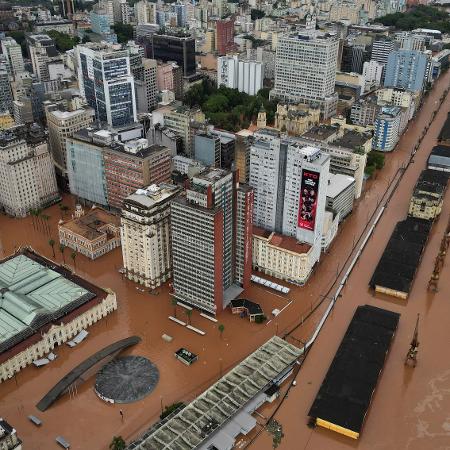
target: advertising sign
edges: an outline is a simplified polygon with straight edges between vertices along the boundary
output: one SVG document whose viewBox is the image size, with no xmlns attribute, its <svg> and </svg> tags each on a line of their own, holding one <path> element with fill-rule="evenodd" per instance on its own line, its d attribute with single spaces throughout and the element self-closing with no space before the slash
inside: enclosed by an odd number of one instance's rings
<svg viewBox="0 0 450 450">
<path fill-rule="evenodd" d="M 304 169 L 302 175 L 301 190 L 299 203 L 298 226 L 301 228 L 309 230 L 314 230 L 318 197 L 318 192 L 320 173 L 313 171 Z"/>
</svg>

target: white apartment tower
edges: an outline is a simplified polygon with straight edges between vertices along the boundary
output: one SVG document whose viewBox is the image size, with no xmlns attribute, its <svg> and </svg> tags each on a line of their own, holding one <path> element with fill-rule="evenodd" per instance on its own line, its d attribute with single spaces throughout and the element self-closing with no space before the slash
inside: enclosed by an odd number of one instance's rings
<svg viewBox="0 0 450 450">
<path fill-rule="evenodd" d="M 121 217 L 121 227 L 122 253 L 125 272 L 128 279 L 139 283 L 151 289 L 158 287 L 172 277 L 171 233 L 170 224 L 171 219 L 170 208 L 171 201 L 179 194 L 180 190 L 178 186 L 166 184 L 152 185 L 145 189 L 140 189 L 125 199 Z"/>
<path fill-rule="evenodd" d="M 244 92 L 250 95 L 256 95 L 263 86 L 264 74 L 264 63 L 257 61 L 239 59 L 238 55 L 228 55 L 217 58 L 217 80 L 218 86 L 223 85 L 229 88 L 236 89 L 240 92 Z"/>
<path fill-rule="evenodd" d="M 337 95 L 335 91 L 335 83 L 339 42 L 336 36 L 314 30 L 305 30 L 300 32 L 290 33 L 281 36 L 278 42 L 275 63 L 275 81 L 274 88 L 271 92 L 271 96 L 286 101 L 293 101 L 298 103 L 319 104 L 324 117 L 328 118 L 335 114 L 337 103 Z"/>
<path fill-rule="evenodd" d="M 1 40 L 1 44 L 2 54 L 6 56 L 7 58 L 11 73 L 15 77 L 16 75 L 25 71 L 25 69 L 23 57 L 21 47 L 12 37 L 6 37 Z"/>
<path fill-rule="evenodd" d="M 57 187 L 53 162 L 47 147 L 47 139 L 45 134 L 39 126 L 31 126 L 19 125 L 0 134 L 0 208 L 10 215 L 17 217 L 24 217 L 29 214 L 30 210 L 45 207 L 55 202 L 60 198 Z"/>
<path fill-rule="evenodd" d="M 148 0 L 142 0 L 134 4 L 135 19 L 138 25 L 150 23 L 156 23 L 156 3 L 149 2 Z"/>
</svg>

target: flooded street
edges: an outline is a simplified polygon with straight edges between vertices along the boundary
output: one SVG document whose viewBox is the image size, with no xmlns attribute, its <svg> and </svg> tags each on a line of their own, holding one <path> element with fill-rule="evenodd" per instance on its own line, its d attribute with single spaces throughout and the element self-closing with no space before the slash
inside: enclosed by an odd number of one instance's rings
<svg viewBox="0 0 450 450">
<path fill-rule="evenodd" d="M 306 287 L 293 287 L 286 297 L 254 285 L 242 295 L 261 304 L 268 317 L 273 308 L 284 309 L 277 318 L 261 325 L 253 324 L 226 311 L 218 319 L 225 327 L 222 339 L 216 325 L 194 312 L 190 320 L 194 326 L 206 332 L 206 336 L 200 336 L 167 319 L 174 313 L 168 286 L 158 289 L 156 295 L 138 290 L 136 284 L 124 279 L 118 271 L 122 266 L 120 247 L 93 262 L 78 253 L 74 262 L 67 248 L 64 256 L 67 264 L 75 269 L 77 274 L 102 287 L 112 289 L 117 293 L 118 310 L 88 329 L 90 334 L 84 342 L 72 349 L 64 345 L 55 349 L 59 359 L 42 368 L 28 367 L 20 372 L 16 378 L 0 384 L 1 413 L 17 430 L 27 449 L 40 450 L 56 449 L 55 436 L 62 435 L 74 450 L 107 449 L 113 436 L 122 435 L 128 442 L 156 421 L 163 407 L 177 401 L 190 401 L 238 362 L 276 333 L 282 335 L 310 313 L 329 291 L 394 176 L 405 163 L 450 80 L 449 71 L 438 82 L 400 142 L 394 154 L 387 156 L 385 167 L 374 180 L 369 182 L 353 213 L 342 225 L 339 233 L 328 254 L 324 255 Z M 316 342 L 297 378 L 297 383 L 275 418 L 282 423 L 285 435 L 279 449 L 335 449 L 355 447 L 362 449 L 443 449 L 450 441 L 450 362 L 448 356 L 450 303 L 448 297 L 450 286 L 449 259 L 445 263 L 437 294 L 427 293 L 426 287 L 450 211 L 450 196 L 448 192 L 440 220 L 435 224 L 408 302 L 372 296 L 368 289 L 368 282 L 396 222 L 405 217 L 411 192 L 450 108 L 450 97 L 447 97 L 411 165 L 406 172 L 344 290 L 343 295 Z M 357 305 L 365 302 L 401 312 L 399 327 L 359 443 L 353 442 L 324 430 L 306 428 L 307 413 Z M 143 400 L 131 404 L 113 405 L 102 402 L 93 391 L 94 377 L 81 386 L 74 396 L 65 395 L 43 414 L 34 406 L 60 378 L 89 356 L 110 343 L 132 335 L 141 335 L 142 342 L 126 352 L 147 357 L 159 367 L 160 380 L 154 391 Z M 12 219 L 0 215 L 0 258 L 4 257 L 23 245 L 30 245 L 38 252 L 61 263 L 63 259 L 58 247 L 57 224 L 61 217 L 58 205 L 48 208 L 50 234 L 30 219 Z M 417 311 L 421 313 L 419 363 L 415 369 L 404 367 L 403 362 L 412 334 Z M 327 305 L 327 299 L 294 335 L 303 341 L 307 340 Z M 197 362 L 188 368 L 174 358 L 174 352 L 182 346 L 199 355 Z M 264 431 L 251 447 L 260 450 L 271 448 L 270 436 Z M 37 415 L 44 423 L 38 430 L 26 419 L 29 414 Z M 75 199 L 66 195 L 62 202 L 73 212 Z M 186 322 L 184 310 L 178 306 L 176 315 Z M 56 241 L 54 258 L 48 241 L 52 238 Z M 170 344 L 162 340 L 162 333 L 175 338 Z M 119 413 L 121 408 L 124 413 L 123 421 Z"/>
</svg>

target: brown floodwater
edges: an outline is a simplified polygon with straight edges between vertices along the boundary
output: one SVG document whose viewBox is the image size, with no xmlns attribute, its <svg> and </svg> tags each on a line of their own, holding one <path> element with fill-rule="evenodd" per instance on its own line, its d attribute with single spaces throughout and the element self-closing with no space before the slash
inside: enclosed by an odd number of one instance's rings
<svg viewBox="0 0 450 450">
<path fill-rule="evenodd" d="M 446 194 L 443 211 L 439 219 L 434 225 L 408 300 L 398 300 L 382 295 L 375 295 L 368 288 L 368 282 L 396 223 L 406 216 L 411 193 L 420 172 L 425 166 L 429 152 L 433 146 L 450 109 L 450 94 L 445 100 L 399 186 L 388 205 L 373 235 L 369 241 L 344 290 L 343 295 L 327 321 L 297 377 L 297 384 L 291 391 L 274 417 L 283 425 L 284 437 L 279 449 L 337 450 L 354 448 L 372 450 L 439 450 L 450 449 L 450 328 L 449 324 L 450 310 L 449 294 L 450 290 L 450 261 L 448 255 L 442 270 L 437 293 L 427 292 L 427 286 L 450 215 L 450 193 Z M 312 429 L 307 427 L 308 413 L 357 305 L 369 304 L 401 313 L 399 326 L 381 376 L 359 440 L 355 441 L 319 427 Z M 393 165 L 401 164 L 409 153 L 430 117 L 441 92 L 449 85 L 449 72 L 440 81 L 399 143 L 398 151 L 389 156 L 387 172 L 383 170 L 383 178 L 392 176 Z M 414 329 L 417 313 L 420 313 L 418 363 L 416 368 L 405 366 L 404 361 Z M 261 432 L 250 448 L 265 450 L 272 448 L 270 435 L 266 432 Z M 306 339 L 310 331 L 309 326 L 294 333 L 298 338 Z M 320 315 L 319 309 L 309 324 L 319 321 Z M 349 228 L 346 222 L 343 232 L 348 233 Z M 374 185 L 365 196 L 373 194 Z"/>
<path fill-rule="evenodd" d="M 397 150 L 386 158 L 386 166 L 373 181 L 367 183 L 365 192 L 355 206 L 355 210 L 342 226 L 328 254 L 323 256 L 306 287 L 293 287 L 286 297 L 253 284 L 243 295 L 260 303 L 269 317 L 271 309 L 286 307 L 278 317 L 263 325 L 252 324 L 226 311 L 218 319 L 226 327 L 221 339 L 216 325 L 194 312 L 191 319 L 193 325 L 205 331 L 206 335 L 202 337 L 168 320 L 168 316 L 174 313 L 167 284 L 154 295 L 138 290 L 137 285 L 123 278 L 118 271 L 122 265 L 120 248 L 92 262 L 80 254 L 75 261 L 77 273 L 97 285 L 114 289 L 118 298 L 118 310 L 89 329 L 90 334 L 84 342 L 72 349 L 64 345 L 55 349 L 59 359 L 42 368 L 28 367 L 20 372 L 16 378 L 0 384 L 0 413 L 17 429 L 27 448 L 38 450 L 56 449 L 55 437 L 61 435 L 70 442 L 73 450 L 107 449 L 113 435 L 121 435 L 129 442 L 159 417 L 161 407 L 181 400 L 190 401 L 243 358 L 276 333 L 282 334 L 304 318 L 333 285 L 351 250 L 398 170 L 407 160 L 410 152 L 450 78 L 449 72 L 440 79 L 400 142 Z M 396 222 L 405 216 L 409 197 L 418 174 L 424 167 L 427 154 L 433 145 L 450 105 L 447 98 L 412 164 L 406 173 L 345 289 L 339 303 L 319 337 L 298 377 L 298 385 L 291 392 L 277 415 L 286 432 L 280 449 L 335 449 L 354 446 L 373 449 L 415 448 L 444 448 L 443 438 L 450 446 L 450 426 L 445 421 L 450 409 L 449 392 L 450 365 L 447 350 L 450 340 L 448 321 L 450 305 L 445 295 L 448 290 L 445 265 L 439 293 L 426 294 L 426 285 L 450 209 L 447 196 L 442 217 L 434 228 L 408 302 L 374 298 L 367 288 L 368 281 Z M 356 444 L 325 431 L 306 428 L 306 415 L 356 306 L 364 303 L 377 304 L 401 312 L 400 325 L 360 441 Z M 93 391 L 94 377 L 82 385 L 74 396 L 65 395 L 43 414 L 34 406 L 56 382 L 80 362 L 109 343 L 131 335 L 140 335 L 143 341 L 127 352 L 147 357 L 159 367 L 160 380 L 155 390 L 142 401 L 125 405 L 110 405 L 100 400 Z M 0 216 L 0 257 L 6 256 L 22 245 L 30 245 L 45 256 L 54 258 L 48 241 L 51 237 L 57 241 L 57 223 L 60 218 L 59 207 L 53 206 L 44 212 L 49 216 L 49 233 L 35 227 L 31 218 L 16 219 Z M 422 312 L 421 343 L 418 368 L 409 370 L 403 367 L 403 358 L 412 334 L 416 312 Z M 307 340 L 326 305 L 326 300 L 294 335 L 299 339 Z M 183 366 L 172 354 L 181 346 L 199 354 L 199 360 L 190 367 Z M 262 433 L 251 448 L 270 449 L 268 433 Z M 31 413 L 43 420 L 43 426 L 37 430 L 26 418 Z M 66 195 L 62 201 L 73 211 L 75 199 Z M 171 343 L 164 342 L 160 336 L 164 333 L 175 337 Z M 63 262 L 56 243 L 54 260 Z M 70 251 L 66 250 L 66 262 L 73 267 Z M 177 308 L 178 317 L 185 318 L 182 308 Z M 123 421 L 119 413 L 121 408 L 124 413 Z"/>
</svg>

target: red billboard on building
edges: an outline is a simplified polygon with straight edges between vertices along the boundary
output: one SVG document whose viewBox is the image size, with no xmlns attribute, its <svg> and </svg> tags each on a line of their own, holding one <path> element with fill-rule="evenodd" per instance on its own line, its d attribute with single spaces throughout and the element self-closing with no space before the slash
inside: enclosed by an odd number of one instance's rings
<svg viewBox="0 0 450 450">
<path fill-rule="evenodd" d="M 318 172 L 307 170 L 303 170 L 302 176 L 298 218 L 298 227 L 309 230 L 314 230 L 318 197 L 318 191 L 320 174 Z"/>
</svg>

